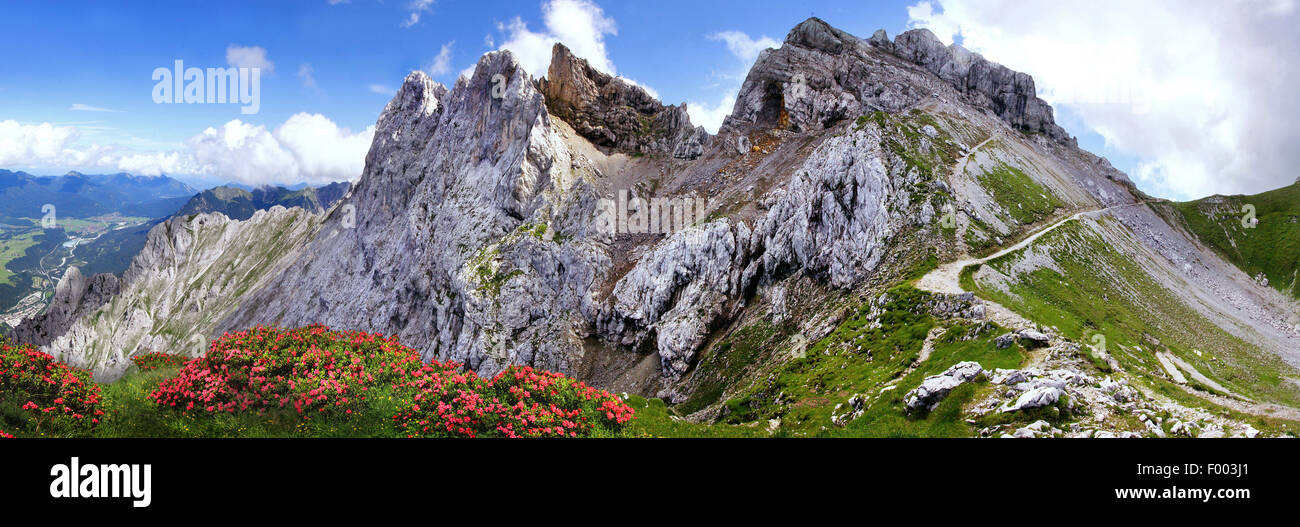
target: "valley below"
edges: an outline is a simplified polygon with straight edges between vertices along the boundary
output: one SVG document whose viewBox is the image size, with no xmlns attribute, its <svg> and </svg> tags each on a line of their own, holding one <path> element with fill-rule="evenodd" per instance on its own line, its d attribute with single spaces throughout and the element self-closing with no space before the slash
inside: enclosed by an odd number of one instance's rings
<svg viewBox="0 0 1300 527">
<path fill-rule="evenodd" d="M 122 247 L 120 238 L 130 230 L 147 229 L 149 218 L 123 216 L 117 213 L 83 219 L 66 219 L 55 229 L 42 228 L 40 218 L 16 218 L 15 224 L 0 225 L 0 267 L 4 274 L 0 287 L 4 289 L 0 300 L 6 306 L 0 319 L 5 329 L 17 326 L 22 320 L 39 314 L 46 308 L 55 291 L 55 287 L 69 267 L 75 266 L 88 271 L 121 272 L 125 270 L 124 262 L 133 257 L 132 247 Z"/>
</svg>

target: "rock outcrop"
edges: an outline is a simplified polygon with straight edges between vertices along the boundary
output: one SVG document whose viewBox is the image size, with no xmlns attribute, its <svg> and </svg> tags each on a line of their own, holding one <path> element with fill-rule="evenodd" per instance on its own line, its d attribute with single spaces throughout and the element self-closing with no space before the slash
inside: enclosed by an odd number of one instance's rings
<svg viewBox="0 0 1300 527">
<path fill-rule="evenodd" d="M 120 288 L 119 278 L 110 273 L 100 273 L 88 278 L 83 275 L 76 266 L 68 268 L 57 285 L 48 307 L 43 313 L 24 320 L 11 330 L 10 336 L 15 342 L 28 343 L 39 346 L 47 345 L 55 338 L 65 333 L 76 321 L 97 309 L 119 292 Z"/>
<path fill-rule="evenodd" d="M 1028 74 L 1011 70 L 999 64 L 993 63 L 957 44 L 944 46 L 930 30 L 921 28 L 907 31 L 896 37 L 891 46 L 883 48 L 899 57 L 917 64 L 946 81 L 968 97 L 975 106 L 988 108 L 1015 127 L 1023 130 L 1042 133 L 1058 141 L 1067 141 L 1071 137 L 1054 120 L 1053 109 L 1044 101 L 1037 97 L 1034 80 Z M 871 45 L 879 45 L 878 40 Z"/>
<path fill-rule="evenodd" d="M 975 380 L 986 373 L 977 362 L 963 362 L 952 366 L 941 374 L 930 376 L 924 379 L 919 387 L 909 392 L 904 398 L 905 408 L 910 411 L 924 409 L 928 411 L 934 410 L 951 391 L 961 385 Z"/>
<path fill-rule="evenodd" d="M 547 76 L 537 81 L 538 88 L 546 98 L 547 107 L 551 114 L 566 121 L 582 136 L 597 145 L 635 154 L 661 153 L 682 159 L 695 159 L 703 153 L 703 145 L 711 136 L 701 127 L 692 127 L 685 104 L 664 106 L 644 89 L 625 80 L 599 71 L 590 65 L 587 60 L 576 57 L 562 44 L 556 42 Z"/>
<path fill-rule="evenodd" d="M 723 131 L 743 131 L 747 129 L 780 126 L 802 131 L 829 128 L 838 122 L 875 111 L 898 112 L 936 94 L 940 88 L 926 78 L 875 57 L 876 49 L 938 76 L 968 104 L 991 111 L 1016 128 L 1045 135 L 1058 142 L 1074 142 L 1056 123 L 1049 105 L 1037 97 L 1032 77 L 991 62 L 957 45 L 945 46 L 926 28 L 907 31 L 891 42 L 882 29 L 866 41 L 837 29 L 814 17 L 792 29 L 780 49 L 762 51 L 742 88 L 731 116 L 724 122 Z"/>
<path fill-rule="evenodd" d="M 597 308 L 590 287 L 602 281 L 610 265 L 595 220 L 598 197 L 589 180 L 595 172 L 569 151 L 547 112 L 544 96 L 508 51 L 485 54 L 471 78 L 462 78 L 450 91 L 421 72 L 412 73 L 380 116 L 364 172 L 348 197 L 330 214 L 299 260 L 262 289 L 253 291 L 238 310 L 219 324 L 224 331 L 267 322 L 291 326 L 319 323 L 395 335 L 430 358 L 462 362 L 486 375 L 514 363 L 567 372 L 582 353 L 582 339 Z M 355 211 L 354 225 L 344 212 Z"/>
<path fill-rule="evenodd" d="M 615 285 L 611 303 L 597 322 L 599 334 L 636 348 L 653 336 L 666 375 L 674 378 L 684 373 L 712 324 L 757 286 L 772 283 L 798 271 L 817 276 L 836 287 L 848 287 L 873 273 L 891 236 L 908 221 L 909 187 L 923 183 L 918 173 L 890 172 L 885 161 L 896 154 L 880 149 L 879 129 L 861 128 L 826 140 L 808 157 L 762 217 L 756 219 L 752 228 L 745 223 L 719 221 L 693 228 L 670 237 L 645 256 Z"/>
</svg>

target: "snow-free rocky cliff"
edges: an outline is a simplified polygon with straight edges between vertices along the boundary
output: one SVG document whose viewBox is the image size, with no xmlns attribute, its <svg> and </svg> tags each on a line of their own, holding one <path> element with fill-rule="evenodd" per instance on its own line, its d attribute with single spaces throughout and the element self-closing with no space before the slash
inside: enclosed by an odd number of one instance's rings
<svg viewBox="0 0 1300 527">
<path fill-rule="evenodd" d="M 664 106 L 637 86 L 600 72 L 558 45 L 547 77 L 533 80 L 508 51 L 483 56 L 472 75 L 448 89 L 415 71 L 380 115 L 364 172 L 344 199 L 322 217 L 273 211 L 242 223 L 202 217 L 160 225 L 124 280 L 122 295 L 76 325 L 51 347 L 95 368 L 108 369 L 130 353 L 166 349 L 184 334 L 214 335 L 259 324 L 299 325 L 313 323 L 394 334 L 431 358 L 456 360 L 489 375 L 512 362 L 573 373 L 603 354 L 655 354 L 665 384 L 683 376 L 712 335 L 747 308 L 755 292 L 793 276 L 808 276 L 832 288 L 852 289 L 876 272 L 897 234 L 933 220 L 949 184 L 908 161 L 912 153 L 889 148 L 891 130 L 860 118 L 876 110 L 899 114 L 915 108 L 944 117 L 943 133 L 920 138 L 920 149 L 973 147 L 958 128 L 1036 131 L 1039 137 L 1006 132 L 1008 156 L 1043 165 L 1049 181 L 1081 207 L 1128 193 L 1121 174 L 1078 151 L 1052 121 L 1051 110 L 1033 95 L 1032 80 L 956 47 L 945 48 L 926 30 L 909 31 L 890 42 L 878 33 L 869 43 L 812 18 L 793 29 L 781 48 L 763 52 L 745 82 L 734 109 L 717 138 L 690 124 L 684 105 Z M 271 237 L 300 245 L 267 252 L 254 271 L 231 266 L 246 288 L 210 307 L 168 288 L 188 289 L 217 275 L 203 263 L 214 256 L 170 239 L 215 228 L 241 232 L 232 242 Z M 672 234 L 616 234 L 607 229 L 600 202 L 621 190 L 640 197 L 702 196 L 713 206 L 708 219 Z M 296 219 L 293 233 L 269 232 L 272 218 Z M 988 202 L 987 197 L 963 196 L 973 210 Z"/>
<path fill-rule="evenodd" d="M 657 353 L 663 376 L 672 380 L 684 374 L 714 327 L 737 314 L 756 289 L 796 273 L 815 275 L 835 287 L 851 287 L 875 270 L 895 232 L 920 217 L 927 187 L 935 182 L 882 146 L 880 127 L 854 126 L 851 119 L 880 107 L 858 97 L 876 80 L 867 69 L 859 76 L 833 81 L 810 69 L 810 93 L 791 82 L 782 103 L 795 124 L 781 141 L 804 146 L 766 161 L 761 150 L 738 151 L 734 141 L 705 138 L 700 155 L 676 155 L 678 144 L 700 139 L 681 110 L 656 104 L 640 88 L 597 72 L 557 46 L 549 77 L 534 83 L 507 51 L 486 54 L 471 76 L 449 90 L 414 72 L 380 117 L 365 171 L 345 205 L 356 207 L 356 228 L 344 228 L 336 210 L 296 263 L 246 302 L 218 328 L 226 331 L 260 323 L 295 325 L 316 322 L 396 334 L 431 357 L 456 360 L 489 374 L 512 362 L 569 372 L 598 349 L 649 350 Z M 658 194 L 703 195 L 718 202 L 737 199 L 719 175 L 755 162 L 782 166 L 769 175 L 761 213 L 720 214 L 681 232 L 631 243 L 600 229 L 599 199 L 654 179 Z M 772 91 L 771 77 L 789 74 L 782 68 L 801 56 L 823 57 L 830 65 L 886 63 L 885 70 L 908 69 L 905 91 L 918 103 L 933 89 L 933 76 L 813 19 L 797 27 L 782 49 L 765 53 L 741 92 Z M 806 105 L 837 89 L 844 118 L 836 129 L 824 118 L 803 119 Z M 745 111 L 750 98 L 742 97 L 725 133 L 764 128 L 769 124 Z M 964 97 L 945 83 L 943 95 L 960 101 Z"/>
<path fill-rule="evenodd" d="M 207 350 L 209 334 L 217 321 L 242 301 L 246 292 L 256 288 L 294 259 L 316 228 L 319 218 L 304 209 L 277 207 L 258 211 L 247 221 L 233 221 L 219 213 L 174 217 L 150 229 L 145 245 L 117 284 L 121 292 L 107 298 L 94 299 L 93 286 L 79 298 L 82 305 L 99 305 L 94 310 L 77 309 L 85 314 L 43 348 L 72 365 L 93 370 L 98 381 L 113 381 L 130 366 L 130 356 L 157 351 L 197 355 Z M 94 280 L 117 281 L 109 275 L 96 275 Z M 68 276 L 80 276 L 70 270 Z"/>
<path fill-rule="evenodd" d="M 21 321 L 9 334 L 13 341 L 41 346 L 49 344 L 54 338 L 62 334 L 79 319 L 96 310 L 120 291 L 120 280 L 112 273 L 101 273 L 87 278 L 76 266 L 70 266 L 57 284 L 49 306 L 44 312 Z"/>
<path fill-rule="evenodd" d="M 1143 196 L 1105 160 L 1078 149 L 1035 93 L 1033 80 L 959 47 L 942 45 L 928 30 L 911 30 L 891 40 L 881 31 L 865 41 L 811 18 L 793 29 L 781 47 L 761 53 L 717 136 L 692 125 L 683 105 L 665 106 L 636 85 L 600 72 L 558 44 L 546 77 L 534 80 L 507 50 L 489 53 L 449 90 L 420 72 L 411 73 L 379 117 L 364 171 L 345 197 L 322 216 L 274 208 L 243 223 L 207 214 L 159 225 L 121 283 L 121 292 L 54 341 L 49 348 L 104 375 L 120 372 L 131 353 L 193 349 L 190 342 L 263 323 L 294 326 L 314 323 L 396 335 L 429 358 L 460 361 L 486 375 L 516 363 L 575 374 L 606 386 L 681 399 L 698 358 L 748 314 L 769 309 L 775 318 L 812 296 L 887 284 L 917 258 L 917 243 L 951 258 L 1025 234 L 1036 220 L 983 179 L 996 170 L 1017 170 L 1057 214 L 1139 203 Z M 702 197 L 710 204 L 702 219 L 675 233 L 624 233 L 611 231 L 607 203 L 622 191 L 639 198 Z M 937 220 L 950 205 L 956 214 L 956 236 L 942 235 Z M 807 325 L 836 319 L 835 313 L 814 313 Z M 824 328 L 808 326 L 809 339 Z"/>
</svg>

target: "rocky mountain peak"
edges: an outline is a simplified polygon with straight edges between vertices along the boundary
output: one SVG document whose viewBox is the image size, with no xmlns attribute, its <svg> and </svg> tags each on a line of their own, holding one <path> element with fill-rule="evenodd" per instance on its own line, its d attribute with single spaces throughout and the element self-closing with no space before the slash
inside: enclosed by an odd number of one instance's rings
<svg viewBox="0 0 1300 527">
<path fill-rule="evenodd" d="M 76 266 L 70 266 L 56 286 L 49 306 L 45 312 L 22 321 L 11 332 L 11 336 L 14 341 L 44 346 L 63 333 L 78 319 L 95 310 L 120 291 L 120 282 L 115 275 L 108 273 L 97 274 L 91 277 L 84 276 Z"/>
<path fill-rule="evenodd" d="M 567 339 L 568 319 L 558 314 L 593 311 L 579 286 L 594 282 L 599 253 L 584 234 L 596 200 L 593 189 L 578 178 L 587 170 L 570 154 L 546 108 L 546 98 L 508 50 L 484 54 L 471 77 L 462 77 L 448 93 L 421 74 L 412 75 L 378 122 L 364 172 L 351 193 L 324 221 L 319 236 L 310 242 L 302 256 L 218 325 L 219 331 L 265 323 L 300 325 L 316 322 L 394 334 L 429 357 L 461 361 L 485 374 L 515 362 L 561 369 L 575 344 Z M 528 233 L 563 233 L 563 245 Z M 340 211 L 351 205 L 354 223 Z"/>
<path fill-rule="evenodd" d="M 923 67 L 947 82 L 967 97 L 977 106 L 991 109 L 1000 117 L 1021 130 L 1042 133 L 1059 142 L 1071 141 L 1070 136 L 1054 122 L 1053 110 L 1046 102 L 1037 97 L 1034 80 L 1029 74 L 1014 71 L 1002 65 L 988 61 L 982 55 L 970 51 L 955 43 L 946 47 L 929 29 L 920 28 L 907 31 L 896 37 L 891 46 L 884 46 L 888 36 L 881 30 L 869 41 L 870 45 L 886 50 L 898 57 Z"/>
<path fill-rule="evenodd" d="M 381 116 L 380 121 L 397 114 L 410 115 L 418 114 L 427 116 L 437 111 L 442 105 L 442 99 L 448 93 L 448 89 L 440 83 L 433 81 L 424 71 L 414 71 L 407 76 L 395 96 L 386 106 Z"/>
<path fill-rule="evenodd" d="M 817 50 L 833 54 L 840 54 L 847 45 L 851 45 L 857 38 L 834 27 L 819 18 L 812 17 L 794 27 L 787 35 L 785 43 L 808 49 Z"/>
<path fill-rule="evenodd" d="M 549 113 L 569 123 L 578 133 L 596 145 L 630 153 L 642 154 L 661 153 L 684 159 L 694 159 L 703 152 L 702 144 L 710 137 L 703 129 L 692 127 L 685 104 L 665 106 L 643 88 L 623 79 L 597 70 L 587 60 L 576 57 L 564 44 L 556 43 L 553 48 L 553 57 L 546 77 L 537 81 L 538 89 L 545 95 Z"/>
<path fill-rule="evenodd" d="M 946 46 L 927 28 L 907 31 L 891 42 L 883 29 L 865 41 L 835 28 L 818 18 L 810 18 L 792 29 L 781 48 L 763 52 L 748 75 L 731 116 L 724 122 L 723 131 L 742 132 L 752 129 L 786 128 L 796 131 L 818 130 L 874 111 L 899 112 L 933 97 L 945 98 L 989 110 L 1013 126 L 1024 131 L 1044 134 L 1056 142 L 1071 143 L 1069 135 L 1055 123 L 1051 107 L 1036 95 L 1033 77 L 991 62 L 959 45 Z M 936 75 L 951 89 L 944 89 L 931 81 Z M 921 67 L 921 74 L 894 61 Z"/>
</svg>

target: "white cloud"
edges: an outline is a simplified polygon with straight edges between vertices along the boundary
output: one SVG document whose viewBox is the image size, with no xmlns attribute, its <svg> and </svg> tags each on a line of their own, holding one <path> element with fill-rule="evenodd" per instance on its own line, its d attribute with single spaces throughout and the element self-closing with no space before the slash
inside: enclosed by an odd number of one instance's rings
<svg viewBox="0 0 1300 527">
<path fill-rule="evenodd" d="M 298 113 L 290 117 L 274 134 L 282 146 L 293 154 L 298 166 L 298 177 L 290 181 L 328 182 L 358 179 L 363 170 L 366 155 L 371 145 L 375 129 L 373 125 L 355 134 L 319 114 Z"/>
<path fill-rule="evenodd" d="M 532 31 L 519 16 L 507 24 L 498 23 L 498 30 L 503 33 L 505 40 L 497 49 L 510 50 L 524 70 L 534 77 L 544 77 L 549 69 L 554 44 L 560 42 L 569 48 L 575 56 L 586 60 L 597 70 L 616 76 L 627 82 L 640 87 L 657 100 L 660 96 L 656 90 L 632 79 L 618 75 L 616 67 L 608 57 L 604 40 L 606 35 L 618 35 L 615 20 L 606 16 L 601 8 L 589 0 L 550 0 L 542 5 L 545 32 Z M 472 76 L 475 66 L 470 66 L 461 72 L 460 76 Z M 486 40 L 490 47 L 492 40 L 490 35 Z"/>
<path fill-rule="evenodd" d="M 500 45 L 498 49 L 510 50 L 522 67 L 532 75 L 538 77 L 544 76 L 548 70 L 552 47 L 557 39 L 547 34 L 530 31 L 521 18 L 515 17 L 506 28 L 507 34 L 505 42 Z"/>
<path fill-rule="evenodd" d="M 103 112 L 121 113 L 122 111 L 87 105 L 79 103 L 75 103 L 68 109 L 71 111 L 80 111 Z"/>
<path fill-rule="evenodd" d="M 305 63 L 300 65 L 297 76 L 302 80 L 304 86 L 310 88 L 316 88 L 317 86 L 314 76 L 314 69 L 311 64 Z"/>
<path fill-rule="evenodd" d="M 97 144 L 80 145 L 82 126 L 68 126 L 49 123 L 23 124 L 12 120 L 0 121 L 0 166 L 44 167 L 80 167 L 90 169 L 124 170 L 149 175 L 175 171 L 188 167 L 180 155 L 126 153 L 122 145 L 101 146 Z M 90 125 L 89 130 L 93 133 L 100 129 Z"/>
<path fill-rule="evenodd" d="M 134 151 L 119 144 L 82 146 L 77 144 L 81 132 L 77 126 L 62 126 L 49 123 L 22 124 L 12 120 L 0 121 L 0 166 L 47 167 L 120 170 L 143 175 L 159 175 L 164 173 L 204 174 L 252 185 L 279 183 L 323 183 L 355 179 L 360 176 L 374 132 L 374 126 L 353 134 L 320 114 L 297 113 L 272 132 L 263 126 L 234 120 L 218 127 L 210 127 L 186 141 L 174 151 Z"/>
<path fill-rule="evenodd" d="M 378 84 L 371 84 L 367 87 L 372 93 L 389 96 L 392 96 L 396 94 L 396 89 L 386 85 Z"/>
<path fill-rule="evenodd" d="M 705 103 L 697 102 L 687 102 L 687 112 L 693 125 L 702 126 L 711 133 L 716 134 L 723 121 L 732 111 L 736 100 L 734 95 L 725 95 L 716 105 L 710 106 Z"/>
<path fill-rule="evenodd" d="M 1123 0 L 1096 0 L 1086 4 L 1044 3 L 1026 11 L 1013 1 L 938 0 L 937 5 L 922 1 L 907 9 L 913 26 L 930 28 L 946 44 L 960 36 L 964 45 L 1005 66 L 1032 74 L 1042 97 L 1053 105 L 1071 108 L 1114 149 L 1143 160 L 1132 176 L 1147 192 L 1177 199 L 1195 198 L 1214 193 L 1254 193 L 1293 183 L 1300 150 L 1293 147 L 1300 134 L 1300 104 L 1292 93 L 1300 81 L 1300 70 L 1288 66 L 1300 60 L 1300 32 L 1296 32 L 1296 9 L 1292 0 L 1244 0 L 1230 3 L 1211 0 L 1164 0 L 1135 3 Z"/>
<path fill-rule="evenodd" d="M 126 154 L 116 158 L 115 168 L 127 172 L 138 175 L 157 176 L 164 174 L 192 172 L 194 167 L 191 158 L 178 152 L 153 152 L 149 153 Z"/>
<path fill-rule="evenodd" d="M 229 66 L 241 68 L 259 68 L 265 72 L 269 73 L 274 72 L 274 63 L 267 59 L 267 54 L 265 49 L 259 46 L 250 46 L 246 47 L 232 44 L 227 48 L 226 55 L 226 59 Z"/>
<path fill-rule="evenodd" d="M 764 35 L 757 39 L 752 38 L 744 32 L 733 30 L 709 34 L 708 39 L 724 41 L 732 54 L 742 61 L 751 64 L 763 50 L 770 48 L 781 48 L 781 42 Z"/>
<path fill-rule="evenodd" d="M 725 85 L 717 85 L 715 91 L 726 93 L 716 104 L 710 105 L 706 103 L 693 101 L 689 102 L 687 108 L 692 124 L 704 127 L 708 132 L 716 134 L 722 123 L 733 109 L 736 99 L 734 94 L 738 92 L 745 77 L 760 53 L 767 48 L 780 48 L 782 43 L 764 35 L 756 39 L 741 31 L 735 30 L 728 30 L 705 35 L 710 40 L 724 42 L 730 52 L 737 60 L 735 73 L 714 73 L 715 76 L 725 80 Z"/>
<path fill-rule="evenodd" d="M 21 124 L 13 120 L 0 121 L 0 165 L 31 165 L 43 163 L 57 164 L 62 161 L 67 145 L 77 137 L 78 133 L 76 127 L 56 126 L 46 122 L 36 125 Z"/>
<path fill-rule="evenodd" d="M 454 45 L 454 41 L 442 45 L 438 55 L 434 59 L 430 69 L 431 76 L 441 76 L 451 71 L 451 65 L 452 49 Z"/>
<path fill-rule="evenodd" d="M 356 179 L 361 174 L 374 131 L 373 125 L 356 134 L 338 126 L 327 118 L 318 114 L 299 113 L 292 116 L 273 133 L 262 126 L 233 120 L 220 127 L 211 127 L 187 141 L 198 171 L 251 185 L 300 182 L 317 183 Z"/>
<path fill-rule="evenodd" d="M 533 32 L 521 18 L 516 17 L 508 24 L 497 27 L 506 34 L 505 41 L 497 48 L 510 50 L 526 71 L 536 77 L 544 76 L 549 68 L 553 44 L 561 42 L 571 49 L 576 56 L 586 59 L 596 69 L 614 75 L 618 73 L 607 55 L 604 40 L 606 34 L 618 35 L 614 19 L 606 17 L 599 6 L 588 0 L 551 0 L 542 5 L 543 19 L 546 28 L 544 32 Z"/>
<path fill-rule="evenodd" d="M 414 26 L 420 21 L 422 12 L 430 11 L 434 0 L 413 0 L 408 6 L 409 13 L 407 18 L 400 25 L 405 28 Z"/>
<path fill-rule="evenodd" d="M 265 127 L 233 120 L 218 128 L 209 127 L 186 142 L 200 167 L 200 172 L 220 174 L 230 180 L 251 184 L 263 182 L 290 180 L 297 170 L 296 160 Z"/>
</svg>

